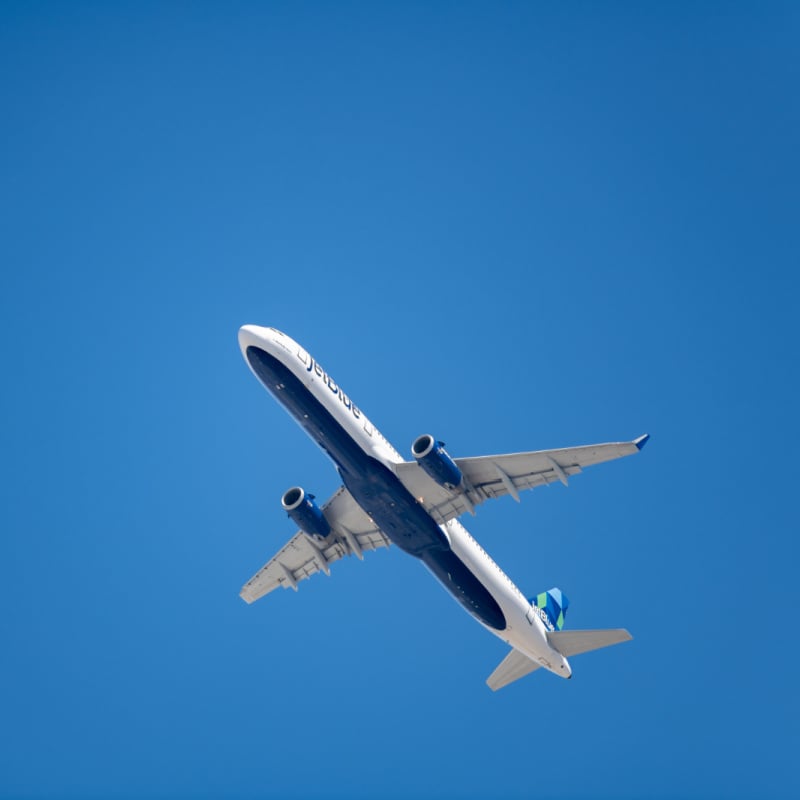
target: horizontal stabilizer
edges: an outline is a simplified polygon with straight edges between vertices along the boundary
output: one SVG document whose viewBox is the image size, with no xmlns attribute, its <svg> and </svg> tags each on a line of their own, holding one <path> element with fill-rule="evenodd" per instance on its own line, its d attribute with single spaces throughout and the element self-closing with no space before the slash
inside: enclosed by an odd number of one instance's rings
<svg viewBox="0 0 800 800">
<path fill-rule="evenodd" d="M 541 666 L 530 659 L 518 650 L 512 649 L 487 680 L 487 685 L 494 691 L 499 689 L 529 674 Z"/>
<path fill-rule="evenodd" d="M 552 647 L 566 657 L 576 655 L 627 641 L 633 638 L 626 629 L 598 629 L 596 630 L 564 630 L 552 632 L 547 632 L 547 639 Z"/>
</svg>

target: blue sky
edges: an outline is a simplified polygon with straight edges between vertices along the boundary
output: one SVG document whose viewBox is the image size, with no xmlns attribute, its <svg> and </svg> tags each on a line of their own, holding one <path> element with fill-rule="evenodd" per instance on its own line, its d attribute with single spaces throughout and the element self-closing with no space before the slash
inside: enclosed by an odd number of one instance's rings
<svg viewBox="0 0 800 800">
<path fill-rule="evenodd" d="M 797 510 L 792 447 L 797 440 L 799 15 L 794 4 L 315 4 L 5 3 L 0 6 L 0 342 L 3 370 L 0 496 L 0 797 L 791 797 L 798 793 Z M 397 550 L 378 552 L 248 607 L 237 596 L 241 585 L 295 530 L 278 505 L 282 491 L 297 483 L 323 498 L 338 486 L 329 462 L 255 381 L 237 352 L 236 331 L 243 322 L 278 326 L 305 345 L 404 454 L 423 431 L 443 438 L 454 457 L 653 436 L 642 455 L 589 470 L 569 483 L 486 505 L 466 525 L 526 593 L 558 585 L 570 596 L 570 627 L 626 626 L 634 642 L 574 659 L 572 682 L 538 673 L 494 695 L 483 684 L 506 650 L 462 611 L 420 565 Z"/>
</svg>

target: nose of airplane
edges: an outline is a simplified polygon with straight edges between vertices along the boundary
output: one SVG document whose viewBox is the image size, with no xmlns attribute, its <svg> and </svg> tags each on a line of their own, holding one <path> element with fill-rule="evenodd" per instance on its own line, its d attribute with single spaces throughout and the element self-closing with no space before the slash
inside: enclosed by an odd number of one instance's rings
<svg viewBox="0 0 800 800">
<path fill-rule="evenodd" d="M 262 339 L 261 333 L 264 330 L 259 326 L 248 324 L 240 327 L 238 334 L 238 340 L 241 352 L 244 355 L 248 346 L 255 345 Z"/>
</svg>

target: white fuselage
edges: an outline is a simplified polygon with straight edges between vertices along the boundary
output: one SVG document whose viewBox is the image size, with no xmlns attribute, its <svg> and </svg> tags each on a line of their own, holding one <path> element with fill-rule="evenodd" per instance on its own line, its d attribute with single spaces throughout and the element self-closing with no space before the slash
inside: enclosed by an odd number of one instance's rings
<svg viewBox="0 0 800 800">
<path fill-rule="evenodd" d="M 397 465 L 403 461 L 402 457 L 318 363 L 295 341 L 275 329 L 246 325 L 239 330 L 239 341 L 242 352 L 252 371 L 328 454 L 341 471 L 346 471 L 357 459 L 352 457 L 353 446 L 397 475 Z M 496 602 L 505 618 L 505 629 L 497 630 L 476 617 L 492 633 L 537 663 L 558 675 L 567 678 L 571 676 L 571 670 L 566 658 L 550 646 L 547 637 L 547 628 L 539 609 L 532 605 L 478 543 L 456 519 L 439 526 L 452 551 Z M 303 403 L 320 405 L 336 423 L 336 434 L 342 440 L 342 429 L 350 441 L 338 449 L 329 445 L 325 431 L 315 433 L 306 426 L 307 415 L 297 410 L 296 396 L 291 403 L 281 394 L 286 387 L 280 382 L 270 386 L 254 368 L 247 355 L 248 348 L 256 348 L 275 359 L 299 381 L 308 394 Z M 453 587 L 442 580 L 442 584 L 453 594 Z"/>
</svg>

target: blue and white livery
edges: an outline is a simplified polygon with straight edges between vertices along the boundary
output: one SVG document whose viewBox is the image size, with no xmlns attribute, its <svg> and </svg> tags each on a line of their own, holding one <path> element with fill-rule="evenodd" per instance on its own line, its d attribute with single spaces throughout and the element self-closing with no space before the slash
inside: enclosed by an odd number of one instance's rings
<svg viewBox="0 0 800 800">
<path fill-rule="evenodd" d="M 488 630 L 513 648 L 486 682 L 494 691 L 541 667 L 565 678 L 571 677 L 570 656 L 632 639 L 625 629 L 563 631 L 568 600 L 557 587 L 528 600 L 458 521 L 458 517 L 491 498 L 509 495 L 519 502 L 519 491 L 556 481 L 564 483 L 584 467 L 639 452 L 648 439 L 547 451 L 452 459 L 440 441 L 426 433 L 412 442 L 413 461 L 405 461 L 336 382 L 298 343 L 276 329 L 247 325 L 239 330 L 240 349 L 252 372 L 334 462 L 343 484 L 322 506 L 301 487 L 290 487 L 282 497 L 282 506 L 300 530 L 240 591 L 249 604 L 278 587 L 297 589 L 301 581 L 320 571 L 330 574 L 331 565 L 343 556 L 354 555 L 363 560 L 363 552 L 393 545 L 422 561 L 459 603 Z"/>
</svg>

